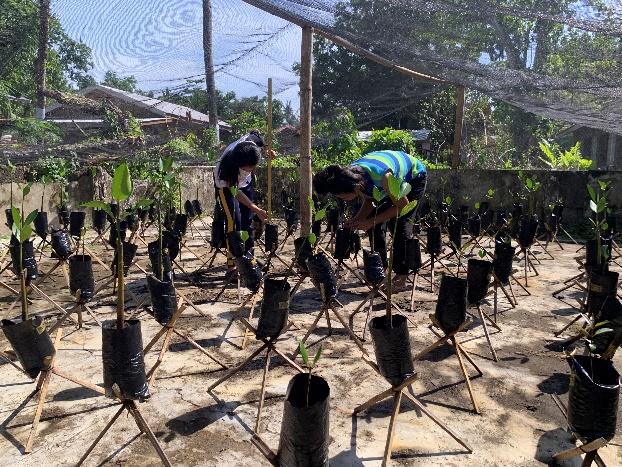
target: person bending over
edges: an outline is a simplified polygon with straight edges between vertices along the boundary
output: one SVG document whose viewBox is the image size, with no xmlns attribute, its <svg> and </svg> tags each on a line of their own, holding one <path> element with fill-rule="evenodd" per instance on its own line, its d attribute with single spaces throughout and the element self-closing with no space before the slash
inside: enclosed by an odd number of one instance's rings
<svg viewBox="0 0 622 467">
<path fill-rule="evenodd" d="M 261 157 L 261 149 L 264 145 L 264 141 L 258 130 L 254 130 L 227 146 L 219 159 L 214 170 L 214 180 L 216 196 L 217 209 L 221 209 L 224 214 L 226 232 L 245 231 L 249 232 L 249 237 L 245 244 L 245 252 L 252 252 L 254 246 L 252 221 L 254 214 L 263 221 L 267 220 L 267 213 L 253 202 L 253 180 L 252 173 L 259 162 Z M 227 265 L 231 272 L 235 266 L 227 244 Z M 232 191 L 233 186 L 237 188 L 237 192 L 234 197 Z M 267 157 L 274 157 L 273 152 Z"/>
<path fill-rule="evenodd" d="M 366 231 L 373 243 L 373 247 L 381 256 L 385 269 L 387 268 L 386 235 L 387 226 L 392 233 L 397 220 L 397 228 L 393 244 L 394 257 L 393 271 L 396 275 L 395 286 L 396 290 L 405 287 L 408 270 L 405 260 L 405 241 L 412 233 L 412 222 L 416 209 L 396 220 L 396 206 L 401 210 L 409 201 L 421 199 L 425 191 L 427 174 L 424 165 L 416 158 L 400 151 L 376 151 L 365 155 L 348 166 L 330 165 L 314 176 L 314 191 L 320 195 L 332 194 L 348 202 L 361 197 L 362 204 L 357 214 L 345 223 L 345 227 Z M 411 185 L 411 192 L 401 199 L 391 198 L 388 182 L 390 174 Z M 374 187 L 378 188 L 383 196 L 375 211 L 373 196 Z"/>
</svg>

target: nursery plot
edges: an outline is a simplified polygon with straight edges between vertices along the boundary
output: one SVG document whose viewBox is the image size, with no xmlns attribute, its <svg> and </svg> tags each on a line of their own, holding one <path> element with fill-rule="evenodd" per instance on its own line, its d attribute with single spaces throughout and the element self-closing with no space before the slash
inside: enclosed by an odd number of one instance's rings
<svg viewBox="0 0 622 467">
<path fill-rule="evenodd" d="M 577 245 L 564 244 L 564 251 L 554 244 L 547 247 L 556 260 L 547 260 L 545 253 L 534 247 L 539 276 L 529 276 L 529 295 L 515 285 L 517 304 L 513 309 L 499 291 L 497 321 L 502 331 L 488 327 L 499 362 L 494 362 L 476 307 L 467 308 L 474 316 L 466 332 L 458 334 L 461 344 L 483 373 L 480 377 L 466 364 L 481 415 L 475 415 L 457 359 L 448 343 L 434 349 L 412 364 L 417 375 L 412 393 L 436 417 L 474 450 L 471 454 L 404 398 L 393 436 L 393 465 L 545 465 L 553 454 L 573 447 L 564 418 L 551 397 L 556 394 L 566 403 L 569 385 L 569 369 L 554 333 L 574 318 L 577 293 L 570 288 L 557 299 L 550 294 L 576 273 Z M 173 465 L 270 465 L 251 440 L 258 408 L 265 360 L 261 354 L 211 393 L 206 389 L 227 372 L 186 340 L 174 333 L 151 388 L 151 399 L 138 406 Z M 14 418 L 13 412 L 35 387 L 30 379 L 0 358 L 1 387 L 0 400 L 0 465 L 75 465 L 119 407 L 114 400 L 60 378 L 52 379 L 31 455 L 22 456 L 37 402 L 31 399 Z M 353 409 L 390 386 L 362 359 L 362 352 L 331 314 L 331 332 L 324 315 L 307 341 L 311 359 L 322 344 L 322 355 L 312 373 L 325 379 L 330 387 L 330 416 L 329 458 L 331 466 L 381 465 L 393 404 L 390 397 L 353 417 Z M 213 252 L 201 237 L 187 232 L 186 244 L 196 255 L 182 248 L 177 259 L 175 288 L 191 303 L 176 322 L 176 329 L 232 369 L 262 344 L 232 318 L 248 317 L 248 308 L 239 313 L 237 282 L 229 284 L 217 302 L 212 302 L 224 284 L 225 254 L 217 254 L 211 267 L 206 264 Z M 95 320 L 85 313 L 83 327 L 78 329 L 75 314 L 65 324 L 55 360 L 64 371 L 102 387 L 102 333 Z M 130 418 L 123 415 L 112 427 L 84 464 L 159 465 L 158 455 Z M 407 319 L 411 350 L 415 356 L 438 338 L 429 329 L 443 269 L 437 269 L 435 293 L 430 293 L 430 267 L 422 268 L 411 311 L 411 291 L 400 292 L 393 297 Z M 145 272 L 152 269 L 146 245 L 158 235 L 153 226 L 144 233 L 126 279 L 126 318 L 140 319 L 145 346 L 163 327 L 137 304 L 150 299 Z M 258 434 L 274 452 L 278 448 L 282 423 L 284 396 L 295 370 L 273 353 Z M 322 307 L 322 298 L 311 280 L 305 279 L 291 298 L 288 318 L 291 323 L 276 345 L 288 356 L 294 353 Z M 371 291 L 345 268 L 339 274 L 338 310 L 347 317 Z M 62 308 L 75 303 L 61 269 L 41 284 L 41 290 Z M 90 305 L 99 321 L 115 318 L 115 302 L 112 284 L 93 296 Z M 45 299 L 31 293 L 30 313 L 44 318 L 51 327 L 62 313 Z M 622 464 L 621 421 L 617 421 L 618 434 L 598 453 L 609 467 Z M 293 236 L 279 253 L 285 263 L 273 259 L 270 274 L 284 274 L 294 259 Z M 92 243 L 97 233 L 89 232 L 85 244 L 106 264 L 113 264 L 114 250 L 101 242 Z M 16 296 L 2 290 L 3 318 L 18 316 L 20 306 L 8 309 Z M 368 306 L 348 323 L 357 336 L 362 338 Z M 95 288 L 112 275 L 100 263 L 93 261 Z M 46 273 L 56 263 L 47 247 L 38 261 L 39 270 Z M 145 355 L 147 371 L 157 362 L 161 342 Z M 378 299 L 370 318 L 385 315 L 385 301 Z M 358 268 L 352 256 L 343 261 L 364 278 L 362 256 Z M 369 329 L 362 344 L 375 362 Z M 479 302 L 486 313 L 492 316 L 492 295 Z M 7 270 L 1 280 L 14 287 L 20 285 Z M 249 323 L 256 327 L 261 306 L 259 302 Z M 196 223 L 196 228 L 209 239 L 209 227 Z M 0 351 L 5 352 L 10 345 L 2 334 Z M 242 286 L 239 294 L 243 300 L 252 293 Z M 293 290 L 299 277 L 291 275 L 288 281 Z M 523 264 L 516 259 L 512 268 L 522 272 Z M 580 321 L 567 332 L 568 336 L 582 326 Z M 620 368 L 622 358 L 618 355 L 612 361 Z M 282 233 L 288 231 L 284 221 L 280 222 Z M 420 266 L 429 256 L 423 251 Z M 304 367 L 300 355 L 294 362 Z M 446 267 L 455 272 L 449 258 Z M 576 465 L 576 458 L 563 465 Z"/>
</svg>

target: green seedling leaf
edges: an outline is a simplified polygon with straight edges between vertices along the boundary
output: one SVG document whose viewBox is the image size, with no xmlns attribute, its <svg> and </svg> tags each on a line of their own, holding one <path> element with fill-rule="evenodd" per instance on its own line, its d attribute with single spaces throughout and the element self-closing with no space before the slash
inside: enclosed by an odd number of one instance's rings
<svg viewBox="0 0 622 467">
<path fill-rule="evenodd" d="M 244 242 L 246 242 L 249 238 L 249 233 L 246 231 L 240 231 L 238 232 L 240 239 Z"/>
<path fill-rule="evenodd" d="M 22 194 L 23 198 L 27 197 L 31 190 L 32 185 L 33 184 L 29 183 L 25 185 L 22 190 Z"/>
<path fill-rule="evenodd" d="M 474 206 L 476 210 L 479 210 L 481 205 L 481 203 L 480 202 L 476 202 Z"/>
<path fill-rule="evenodd" d="M 20 228 L 17 224 L 13 223 L 13 224 L 11 227 L 11 232 L 18 240 L 20 237 Z"/>
<path fill-rule="evenodd" d="M 602 191 L 606 191 L 608 189 L 610 182 L 602 181 L 599 180 L 598 182 L 600 190 Z"/>
<path fill-rule="evenodd" d="M 609 227 L 607 222 L 603 222 L 603 225 L 602 223 L 601 227 L 603 230 L 608 230 Z"/>
<path fill-rule="evenodd" d="M 595 324 L 593 327 L 596 328 L 603 326 L 606 324 L 610 323 L 610 321 L 608 320 L 604 320 Z"/>
<path fill-rule="evenodd" d="M 306 348 L 304 343 L 301 340 L 299 343 L 299 348 L 302 359 L 304 364 L 308 367 L 309 361 L 309 356 Z"/>
<path fill-rule="evenodd" d="M 591 199 L 589 205 L 591 210 L 594 212 L 598 212 L 598 208 L 596 203 L 592 200 Z"/>
<path fill-rule="evenodd" d="M 388 176 L 388 186 L 390 195 L 395 199 L 399 199 L 400 198 L 401 184 L 402 184 L 400 180 L 396 178 L 393 174 L 389 173 Z"/>
<path fill-rule="evenodd" d="M 22 224 L 21 219 L 21 215 L 20 210 L 13 206 L 12 205 L 11 209 L 13 221 L 13 225 L 21 226 Z"/>
<path fill-rule="evenodd" d="M 381 190 L 379 190 L 375 185 L 372 192 L 373 198 L 376 202 L 377 202 L 381 201 L 384 196 Z"/>
<path fill-rule="evenodd" d="M 111 217 L 114 217 L 111 209 L 110 208 L 109 204 L 102 201 L 99 201 L 96 200 L 87 202 L 81 204 L 82 207 L 93 208 L 93 209 L 102 210 Z"/>
<path fill-rule="evenodd" d="M 595 336 L 607 333 L 613 332 L 614 330 L 610 328 L 602 328 L 593 333 L 594 338 Z"/>
<path fill-rule="evenodd" d="M 24 225 L 28 226 L 28 225 L 32 224 L 34 220 L 38 213 L 38 211 L 36 208 L 35 210 L 29 213 L 26 218 L 24 222 Z"/>
<path fill-rule="evenodd" d="M 326 208 L 325 208 L 318 211 L 314 214 L 314 221 L 319 221 L 325 218 L 327 214 L 327 212 Z"/>
<path fill-rule="evenodd" d="M 24 225 L 21 230 L 19 237 L 20 243 L 23 243 L 29 239 L 32 233 L 32 227 L 29 225 Z"/>
<path fill-rule="evenodd" d="M 451 196 L 446 196 L 443 201 L 448 205 L 448 206 L 452 204 L 453 198 L 452 200 Z"/>
<path fill-rule="evenodd" d="M 312 246 L 316 246 L 315 245 L 317 241 L 317 238 L 315 233 L 311 232 L 307 237 L 309 242 Z"/>
<path fill-rule="evenodd" d="M 593 187 L 591 186 L 587 186 L 587 190 L 591 200 L 595 202 L 597 199 L 595 191 Z"/>
<path fill-rule="evenodd" d="M 16 168 L 15 164 L 14 166 L 10 159 L 7 159 L 7 166 L 12 174 L 13 173 L 14 173 L 16 169 Z"/>
<path fill-rule="evenodd" d="M 410 192 L 412 188 L 412 186 L 408 183 L 405 182 L 401 184 L 400 189 L 399 198 L 397 199 L 401 199 L 407 196 Z"/>
<path fill-rule="evenodd" d="M 486 252 L 484 250 L 480 250 L 478 253 L 478 255 L 480 258 L 484 258 L 486 256 Z"/>
<path fill-rule="evenodd" d="M 154 202 L 154 200 L 144 198 L 140 198 L 136 204 L 136 209 L 144 209 L 150 207 Z"/>
<path fill-rule="evenodd" d="M 489 199 L 493 198 L 495 191 L 494 189 L 490 188 L 489 188 L 486 194 L 486 197 Z"/>
<path fill-rule="evenodd" d="M 230 187 L 230 191 L 233 197 L 235 197 L 237 196 L 239 192 L 239 188 L 236 186 L 232 186 L 234 187 Z"/>
<path fill-rule="evenodd" d="M 606 208 L 606 202 L 607 202 L 606 198 L 601 198 L 598 200 L 597 207 L 597 212 L 599 213 L 603 212 Z"/>
<path fill-rule="evenodd" d="M 312 366 L 315 367 L 315 366 L 320 359 L 323 348 L 323 347 L 321 344 L 318 350 L 315 355 Z"/>
<path fill-rule="evenodd" d="M 310 196 L 308 196 L 307 199 L 308 202 L 312 212 L 315 212 L 315 204 L 313 198 Z"/>
<path fill-rule="evenodd" d="M 406 215 L 416 208 L 418 202 L 417 200 L 413 200 L 403 207 L 400 213 L 399 217 L 402 217 Z"/>
<path fill-rule="evenodd" d="M 113 176 L 111 192 L 112 192 L 112 197 L 119 202 L 125 201 L 131 196 L 133 189 L 133 185 L 129 170 L 127 163 L 123 162 L 116 168 Z"/>
</svg>

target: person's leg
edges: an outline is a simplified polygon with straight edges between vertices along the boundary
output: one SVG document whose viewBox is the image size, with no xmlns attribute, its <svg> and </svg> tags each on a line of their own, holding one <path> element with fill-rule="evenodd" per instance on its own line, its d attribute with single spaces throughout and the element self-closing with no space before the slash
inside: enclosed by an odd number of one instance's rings
<svg viewBox="0 0 622 467">
<path fill-rule="evenodd" d="M 240 213 L 240 229 L 248 232 L 249 237 L 245 244 L 245 251 L 254 254 L 253 250 L 254 246 L 253 223 L 252 224 L 253 216 L 253 212 L 247 207 L 240 203 L 239 205 Z M 254 189 L 252 181 L 248 186 L 240 189 L 249 199 L 249 200 L 253 201 L 254 195 Z"/>
<path fill-rule="evenodd" d="M 226 234 L 239 230 L 240 223 L 240 213 L 239 204 L 232 194 L 229 188 L 217 188 L 217 196 L 224 213 L 226 230 Z M 233 269 L 235 265 L 233 258 L 230 252 L 229 241 L 227 236 L 227 265 L 229 269 Z"/>
<path fill-rule="evenodd" d="M 372 251 L 378 252 L 382 260 L 384 268 L 386 269 L 388 265 L 386 242 L 386 222 L 377 224 L 366 232 L 372 246 Z M 372 211 L 368 217 L 370 219 L 380 214 L 389 209 L 392 204 L 390 201 L 383 201 L 376 210 Z"/>
</svg>

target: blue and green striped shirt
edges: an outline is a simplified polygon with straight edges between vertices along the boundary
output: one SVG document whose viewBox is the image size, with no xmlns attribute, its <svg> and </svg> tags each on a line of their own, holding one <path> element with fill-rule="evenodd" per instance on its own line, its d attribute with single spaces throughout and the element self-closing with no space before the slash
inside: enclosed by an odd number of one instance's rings
<svg viewBox="0 0 622 467">
<path fill-rule="evenodd" d="M 411 182 L 416 177 L 420 174 L 426 172 L 425 166 L 416 158 L 401 151 L 377 151 L 369 153 L 350 164 L 354 166 L 362 167 L 367 175 L 364 194 L 368 196 L 372 196 L 374 186 L 384 193 L 382 185 L 382 179 L 387 172 L 391 171 L 395 177 L 407 182 Z"/>
</svg>

